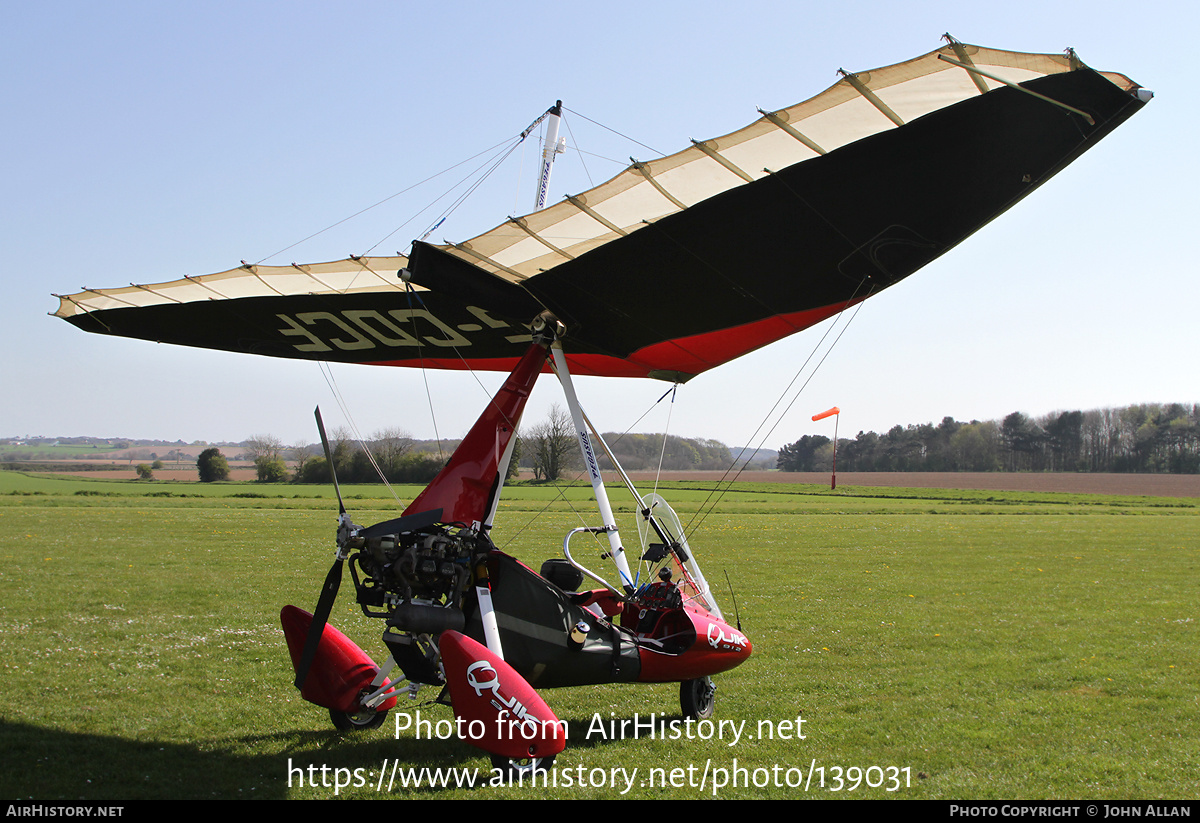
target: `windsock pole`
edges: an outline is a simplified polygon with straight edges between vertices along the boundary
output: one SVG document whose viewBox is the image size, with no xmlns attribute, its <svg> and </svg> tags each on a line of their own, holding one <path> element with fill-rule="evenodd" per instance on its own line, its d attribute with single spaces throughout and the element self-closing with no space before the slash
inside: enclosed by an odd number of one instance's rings
<svg viewBox="0 0 1200 823">
<path fill-rule="evenodd" d="M 836 458 L 837 442 L 838 420 L 840 416 L 840 409 L 835 406 L 826 411 L 813 416 L 812 419 L 815 422 L 831 416 L 835 416 L 835 436 L 833 440 L 833 470 L 831 480 L 831 490 L 836 490 Z"/>
</svg>

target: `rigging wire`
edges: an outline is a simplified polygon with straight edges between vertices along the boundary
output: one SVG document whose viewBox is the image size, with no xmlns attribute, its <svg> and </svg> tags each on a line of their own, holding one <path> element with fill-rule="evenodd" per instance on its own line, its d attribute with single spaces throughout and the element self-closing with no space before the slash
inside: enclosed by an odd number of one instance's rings
<svg viewBox="0 0 1200 823">
<path fill-rule="evenodd" d="M 582 149 L 576 146 L 575 149 L 579 154 L 593 157 L 613 164 L 619 166 L 623 169 L 630 167 L 630 158 L 624 160 L 613 158 L 600 154 Z M 589 174 L 589 180 L 591 179 Z"/>
<path fill-rule="evenodd" d="M 513 152 L 523 141 L 517 140 L 511 144 L 505 152 L 493 161 L 492 165 L 440 215 L 441 220 L 448 217 L 479 188 Z"/>
<path fill-rule="evenodd" d="M 322 373 L 340 409 L 350 425 L 351 431 L 385 486 L 398 504 L 403 505 L 398 495 L 386 477 L 376 460 L 353 418 L 343 395 L 337 386 L 328 362 L 324 361 L 317 361 Z M 337 470 L 331 464 L 330 469 L 331 474 Z"/>
<path fill-rule="evenodd" d="M 862 306 L 873 291 L 872 287 L 847 320 L 830 345 L 771 426 L 763 435 L 756 447 L 745 446 L 718 482 L 716 486 L 700 504 L 685 530 L 690 533 L 698 529 L 748 465 L 753 455 L 780 424 L 804 390 L 836 346 L 845 332 L 856 317 Z M 825 332 L 771 408 L 766 414 L 750 438 L 751 442 L 768 422 L 785 398 L 826 339 L 837 326 L 836 320 Z M 723 490 L 721 487 L 747 450 L 751 450 L 751 457 L 747 457 Z M 845 313 L 845 309 L 837 313 L 837 319 L 841 319 Z M 716 493 L 716 500 L 712 499 Z M 855 299 L 853 294 L 850 299 Z M 708 506 L 711 499 L 712 505 Z"/>
<path fill-rule="evenodd" d="M 395 193 L 289 245 L 260 259 L 255 265 L 259 265 L 268 260 L 308 241 L 391 200 L 441 176 L 470 161 L 484 154 L 491 152 L 508 143 L 511 138 L 507 138 L 499 143 L 426 178 Z"/>
<path fill-rule="evenodd" d="M 663 440 L 652 493 L 657 494 L 658 485 L 661 475 L 669 433 L 672 414 L 676 398 L 676 393 L 679 383 L 674 383 L 669 393 L 671 394 L 671 402 L 668 407 L 668 414 L 665 428 L 663 434 Z"/>
<path fill-rule="evenodd" d="M 259 259 L 254 265 L 259 265 L 370 211 L 375 209 L 484 155 L 491 155 L 488 160 L 477 167 L 366 250 L 362 256 L 368 255 L 418 217 L 490 164 L 486 171 L 477 180 L 431 223 L 426 235 L 455 211 L 495 171 L 544 119 L 544 115 L 515 137 L 509 137 L 422 180 L 396 192 L 286 246 Z M 569 122 L 563 118 L 571 135 L 573 147 L 580 156 L 580 161 L 591 185 L 595 187 L 590 172 L 582 158 L 586 154 L 620 165 L 626 165 L 619 161 L 580 149 Z M 562 111 L 568 111 L 608 131 L 660 155 L 657 150 L 578 112 L 563 107 Z M 506 148 L 498 157 L 494 153 Z"/>
<path fill-rule="evenodd" d="M 442 193 L 366 250 L 362 256 L 367 256 L 391 237 L 448 195 L 475 177 L 473 182 L 441 212 L 422 236 L 426 237 L 439 226 L 481 186 L 511 155 L 547 116 L 543 115 L 516 138 L 508 138 L 451 166 L 370 205 L 260 259 L 256 265 L 300 245 L 484 155 L 489 157 Z M 354 420 L 345 397 L 339 388 L 329 363 L 318 361 L 324 379 L 368 460 L 396 502 L 402 505 L 401 500 L 380 466 Z M 423 347 L 416 326 L 415 312 L 411 311 L 413 298 L 424 307 L 420 296 L 406 280 L 405 286 L 408 296 L 414 337 L 418 342 L 418 355 L 439 452 L 439 458 L 443 458 L 444 452 L 437 423 L 427 371 L 424 367 Z M 622 165 L 617 161 L 580 149 L 569 121 L 567 128 L 590 184 L 594 187 L 594 182 L 583 156 L 587 154 Z M 581 523 L 586 525 L 584 517 L 565 495 L 566 488 L 573 487 L 583 473 L 579 473 L 568 487 L 555 486 L 558 498 L 566 502 Z M 655 149 L 579 113 L 584 119 L 660 155 Z M 625 434 L 669 394 L 674 394 L 677 384 L 649 408 L 626 430 Z M 492 393 L 486 390 L 475 371 L 468 366 L 468 370 L 492 403 Z M 456 345 L 453 349 L 458 358 L 466 365 L 466 360 Z M 667 437 L 664 433 L 663 448 L 659 463 L 660 474 Z M 527 524 L 510 537 L 509 543 L 527 528 Z M 542 513 L 556 500 L 552 499 Z"/>
<path fill-rule="evenodd" d="M 403 228 L 414 219 L 476 175 L 490 163 L 490 167 L 442 212 L 438 216 L 426 234 L 448 217 L 472 195 L 511 154 L 523 141 L 521 137 L 511 142 L 503 153 L 489 158 L 465 176 L 457 183 L 406 221 L 394 229 L 369 248 L 364 254 L 368 254 Z"/>
<path fill-rule="evenodd" d="M 410 283 L 406 278 L 405 286 L 409 307 L 409 318 L 413 328 L 413 336 L 417 343 L 417 348 L 420 365 L 419 369 L 422 375 L 426 392 L 426 397 L 430 412 L 432 422 L 435 432 L 435 438 L 438 444 L 438 453 L 439 461 L 443 459 L 443 449 L 432 399 L 432 395 L 428 379 L 428 370 L 424 367 L 423 346 L 416 325 L 416 315 L 412 308 L 413 297 L 416 296 L 419 303 L 424 305 Z"/>
<path fill-rule="evenodd" d="M 510 214 L 518 214 L 520 211 L 519 200 L 522 189 L 526 156 L 527 150 L 522 140 L 522 151 L 520 152 L 517 173 L 517 179 L 513 194 L 513 208 Z"/>
<path fill-rule="evenodd" d="M 568 111 L 600 127 L 653 152 L 660 157 L 665 156 L 665 153 L 658 150 L 592 119 L 581 113 L 563 106 L 563 110 Z"/>
<path fill-rule="evenodd" d="M 560 119 L 565 124 L 570 135 L 573 146 L 580 157 L 580 163 L 588 179 L 590 188 L 594 188 L 595 184 L 591 176 L 590 171 L 583 159 L 583 152 L 579 149 L 578 144 L 568 119 L 564 117 Z"/>
<path fill-rule="evenodd" d="M 580 482 L 584 474 L 584 470 L 579 470 L 571 480 L 567 482 L 565 486 L 560 486 L 555 480 L 554 487 L 557 497 L 552 499 L 540 510 L 532 514 L 523 525 L 518 528 L 500 548 L 502 549 L 510 544 L 525 531 L 538 519 L 559 499 L 566 503 L 582 525 L 588 524 L 582 515 L 565 495 L 565 490 L 583 485 Z M 615 450 L 616 445 L 636 426 L 657 407 L 660 403 L 674 392 L 676 387 L 674 386 L 647 407 L 645 411 L 619 435 L 614 439 L 609 446 Z M 607 552 L 607 547 L 600 540 L 599 536 L 593 534 L 592 538 L 598 548 Z M 639 506 L 641 501 L 635 501 Z"/>
<path fill-rule="evenodd" d="M 514 138 L 508 138 L 430 177 L 368 207 L 263 259 L 268 259 L 380 205 L 412 189 L 484 155 L 489 157 L 440 195 L 365 251 L 363 256 L 367 255 L 413 220 L 466 182 L 478 176 L 433 222 L 421 238 L 426 237 L 439 226 L 481 186 L 526 139 L 547 116 L 547 112 Z M 428 403 L 438 445 L 439 459 L 443 459 L 444 451 L 438 427 L 427 370 L 424 366 L 423 346 L 416 328 L 416 317 L 412 309 L 413 297 L 424 308 L 423 300 L 406 280 L 405 286 L 408 297 L 414 338 L 418 341 L 418 356 Z M 456 345 L 453 350 L 492 403 L 493 398 Z M 332 374 L 326 378 L 346 416 L 350 417 L 344 401 L 332 383 Z M 386 485 L 387 481 L 360 436 L 359 441 Z M 516 429 L 514 421 L 506 421 Z"/>
</svg>

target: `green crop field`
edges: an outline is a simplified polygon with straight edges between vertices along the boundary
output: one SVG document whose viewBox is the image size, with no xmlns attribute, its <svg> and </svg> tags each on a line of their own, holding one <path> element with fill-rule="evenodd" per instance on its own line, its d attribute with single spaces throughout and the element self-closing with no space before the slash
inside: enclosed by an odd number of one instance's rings
<svg viewBox="0 0 1200 823">
<path fill-rule="evenodd" d="M 729 618 L 733 613 L 726 572 L 755 654 L 743 666 L 718 677 L 716 726 L 678 728 L 678 687 L 623 685 L 542 691 L 542 697 L 569 726 L 569 745 L 556 761 L 552 786 L 488 785 L 490 763 L 481 750 L 438 733 L 452 713 L 426 689 L 373 732 L 337 733 L 323 710 L 298 698 L 277 614 L 287 602 L 312 610 L 332 557 L 336 507 L 331 488 L 80 480 L 0 472 L 0 796 L 46 800 L 166 798 L 616 798 L 1197 798 L 1200 789 L 1200 500 L 995 492 L 741 484 L 697 523 L 691 541 Z M 533 566 L 558 554 L 567 529 L 599 522 L 588 506 L 591 491 L 523 485 L 507 490 L 495 534 L 497 545 Z M 361 616 L 347 578 L 331 620 L 373 656 L 384 657 L 380 622 Z M 356 523 L 396 516 L 398 506 L 381 486 L 345 489 Z M 711 496 L 710 484 L 677 482 L 659 486 L 687 524 Z M 428 772 L 402 787 L 407 768 L 443 769 L 450 786 L 434 786 Z M 455 787 L 467 770 L 477 770 L 481 787 Z M 637 541 L 631 517 L 622 521 L 626 543 Z M 434 724 L 414 730 L 417 714 Z"/>
</svg>

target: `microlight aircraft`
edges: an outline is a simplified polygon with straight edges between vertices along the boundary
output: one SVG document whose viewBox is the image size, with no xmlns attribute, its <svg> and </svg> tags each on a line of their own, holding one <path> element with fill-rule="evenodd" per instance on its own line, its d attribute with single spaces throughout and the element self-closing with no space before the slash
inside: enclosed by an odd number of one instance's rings
<svg viewBox="0 0 1200 823">
<path fill-rule="evenodd" d="M 1071 50 L 1062 55 L 1016 53 L 963 44 L 947 36 L 946 46 L 907 62 L 843 76 L 815 98 L 762 116 L 745 128 L 630 167 L 593 189 L 544 206 L 550 164 L 558 150 L 559 104 L 548 110 L 543 168 L 536 209 L 469 240 L 438 245 L 414 240 L 410 254 L 288 266 L 242 265 L 228 271 L 167 282 L 61 295 L 57 314 L 85 331 L 278 357 L 395 366 L 508 371 L 508 377 L 440 474 L 397 518 L 363 528 L 354 524 L 340 499 L 337 552 L 313 615 L 288 605 L 281 616 L 301 692 L 344 728 L 377 726 L 405 682 L 442 687 L 471 741 L 503 768 L 543 768 L 565 747 L 565 734 L 537 689 L 615 682 L 680 682 L 682 713 L 700 719 L 713 713 L 713 677 L 748 659 L 752 642 L 724 619 L 676 514 L 660 496 L 638 494 L 643 542 L 638 552 L 628 551 L 607 500 L 596 451 L 605 447 L 579 406 L 571 375 L 650 377 L 677 383 L 824 320 L 909 276 L 1006 211 L 1139 110 L 1153 96 L 1124 75 L 1091 70 Z M 522 409 L 536 378 L 551 369 L 561 382 L 596 498 L 601 523 L 566 534 L 561 557 L 534 571 L 495 548 L 491 532 Z M 388 660 L 382 667 L 327 621 L 348 560 L 362 612 L 383 621 Z M 592 531 L 616 570 L 611 582 L 578 558 L 571 539 Z M 577 592 L 585 578 L 599 587 Z"/>
</svg>

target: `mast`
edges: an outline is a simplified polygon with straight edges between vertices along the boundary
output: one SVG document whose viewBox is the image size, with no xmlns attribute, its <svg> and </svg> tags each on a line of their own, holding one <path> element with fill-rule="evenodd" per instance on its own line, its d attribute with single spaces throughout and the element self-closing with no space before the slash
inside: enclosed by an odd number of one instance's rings
<svg viewBox="0 0 1200 823">
<path fill-rule="evenodd" d="M 551 171 L 556 155 L 562 153 L 565 149 L 565 138 L 559 138 L 558 133 L 561 116 L 562 101 L 557 99 L 555 105 L 546 112 L 547 126 L 543 147 L 538 189 L 537 187 L 534 210 L 539 210 L 544 207 L 547 196 Z"/>
</svg>

